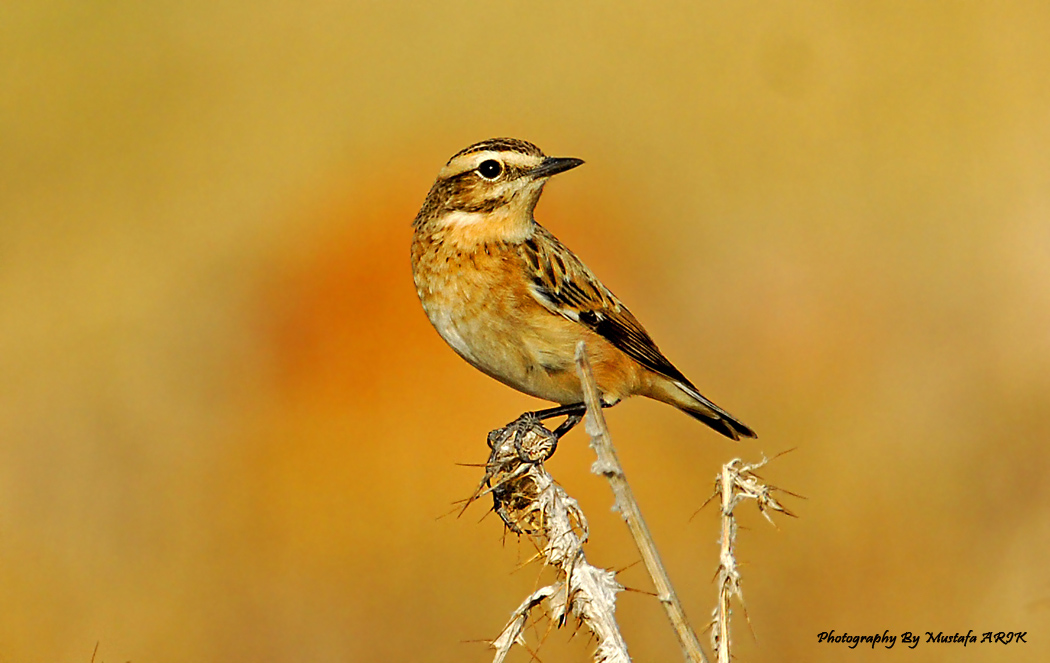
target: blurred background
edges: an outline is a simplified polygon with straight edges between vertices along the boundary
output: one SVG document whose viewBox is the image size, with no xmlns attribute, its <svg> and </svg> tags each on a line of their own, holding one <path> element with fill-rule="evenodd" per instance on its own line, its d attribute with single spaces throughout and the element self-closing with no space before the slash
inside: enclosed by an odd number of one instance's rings
<svg viewBox="0 0 1050 663">
<path fill-rule="evenodd" d="M 536 216 L 582 257 L 644 322 L 670 358 L 710 397 L 760 432 L 759 440 L 732 444 L 669 407 L 631 400 L 607 413 L 620 453 L 693 624 L 701 628 L 715 601 L 718 514 L 702 505 L 722 462 L 795 450 L 764 469 L 764 477 L 809 499 L 786 501 L 802 517 L 770 527 L 746 504 L 738 546 L 753 637 L 737 610 L 737 660 L 882 660 L 886 652 L 817 643 L 817 633 L 1028 631 L 1027 645 L 917 645 L 909 660 L 1046 661 L 1050 655 L 1050 481 L 1050 4 L 913 2 L 560 3 L 196 2 L 15 2 L 0 6 L 0 660 L 73 663 L 95 661 L 480 661 L 516 605 L 542 581 L 529 544 L 507 535 L 482 503 L 452 514 L 480 480 L 486 433 L 541 403 L 498 384 L 460 361 L 431 328 L 416 300 L 408 262 L 409 225 L 439 168 L 458 149 L 483 138 L 513 135 L 588 163 L 549 185 Z M 623 571 L 618 615 L 636 660 L 679 660 L 678 648 L 604 482 L 588 473 L 592 456 L 581 429 L 569 436 L 549 466 L 592 519 L 591 562 Z M 543 661 L 589 660 L 590 641 L 540 624 L 529 639 Z"/>
</svg>

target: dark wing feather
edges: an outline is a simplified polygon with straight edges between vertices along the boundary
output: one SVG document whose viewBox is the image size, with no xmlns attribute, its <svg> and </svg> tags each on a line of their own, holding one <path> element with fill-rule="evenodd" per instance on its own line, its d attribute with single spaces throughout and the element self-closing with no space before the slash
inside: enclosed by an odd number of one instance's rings
<svg viewBox="0 0 1050 663">
<path fill-rule="evenodd" d="M 521 244 L 520 250 L 529 271 L 530 291 L 540 304 L 555 313 L 589 328 L 645 367 L 674 381 L 697 402 L 697 408 L 682 408 L 686 413 L 734 440 L 741 436 L 755 438 L 754 431 L 699 393 L 689 380 L 665 358 L 643 327 L 615 295 L 570 251 L 545 229 L 537 224 L 533 237 Z"/>
<path fill-rule="evenodd" d="M 534 235 L 520 246 L 529 270 L 533 294 L 540 303 L 551 311 L 577 322 L 601 336 L 642 365 L 664 376 L 691 386 L 685 376 L 666 359 L 640 323 L 613 293 L 601 283 L 589 269 L 551 233 L 537 224 Z"/>
</svg>

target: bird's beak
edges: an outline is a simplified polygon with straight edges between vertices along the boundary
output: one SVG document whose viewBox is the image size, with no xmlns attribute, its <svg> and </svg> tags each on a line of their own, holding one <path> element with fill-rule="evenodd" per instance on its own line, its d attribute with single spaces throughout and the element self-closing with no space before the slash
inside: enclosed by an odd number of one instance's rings
<svg viewBox="0 0 1050 663">
<path fill-rule="evenodd" d="M 538 166 L 529 171 L 529 176 L 534 179 L 546 178 L 571 169 L 576 167 L 584 163 L 583 159 L 575 158 L 551 157 L 546 157 L 542 163 Z"/>
</svg>

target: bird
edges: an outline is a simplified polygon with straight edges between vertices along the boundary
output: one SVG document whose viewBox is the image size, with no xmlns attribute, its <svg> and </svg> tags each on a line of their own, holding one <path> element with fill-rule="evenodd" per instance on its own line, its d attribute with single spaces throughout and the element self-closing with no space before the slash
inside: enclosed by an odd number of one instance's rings
<svg viewBox="0 0 1050 663">
<path fill-rule="evenodd" d="M 515 138 L 492 138 L 471 145 L 454 154 L 440 171 L 412 224 L 411 259 L 414 283 L 424 311 L 437 332 L 457 354 L 480 371 L 521 392 L 559 405 L 532 413 L 542 420 L 565 414 L 567 420 L 553 432 L 559 438 L 580 421 L 585 411 L 582 385 L 575 371 L 575 347 L 583 340 L 604 408 L 613 406 L 628 397 L 638 395 L 670 404 L 732 440 L 758 437 L 752 429 L 707 398 L 665 357 L 640 322 L 573 252 L 534 219 L 534 209 L 549 178 L 584 164 L 580 158 L 546 156 L 535 144 Z"/>
</svg>

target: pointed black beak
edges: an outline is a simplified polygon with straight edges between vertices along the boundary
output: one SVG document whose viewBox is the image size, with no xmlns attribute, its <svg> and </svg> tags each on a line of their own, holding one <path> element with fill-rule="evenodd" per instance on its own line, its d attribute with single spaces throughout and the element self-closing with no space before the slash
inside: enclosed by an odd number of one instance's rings
<svg viewBox="0 0 1050 663">
<path fill-rule="evenodd" d="M 542 163 L 528 172 L 533 179 L 545 178 L 572 169 L 584 163 L 583 159 L 574 158 L 552 157 L 546 157 Z"/>
</svg>

